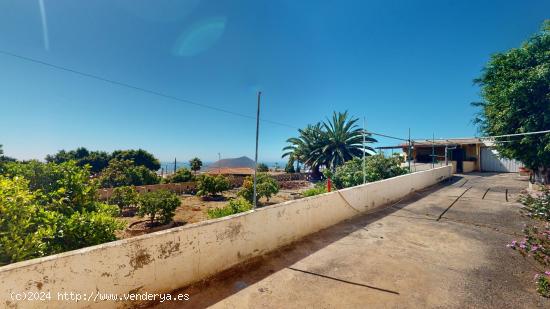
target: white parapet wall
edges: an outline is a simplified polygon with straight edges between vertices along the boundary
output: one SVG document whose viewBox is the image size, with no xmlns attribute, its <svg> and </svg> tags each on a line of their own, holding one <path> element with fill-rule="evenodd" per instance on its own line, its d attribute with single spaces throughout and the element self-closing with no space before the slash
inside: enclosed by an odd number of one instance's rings
<svg viewBox="0 0 550 309">
<path fill-rule="evenodd" d="M 99 301 L 107 294 L 117 294 L 121 296 L 128 293 L 136 293 L 139 298 L 147 293 L 167 293 L 206 278 L 252 258 L 264 254 L 356 215 L 398 200 L 412 192 L 435 184 L 451 176 L 451 165 L 405 175 L 321 195 L 287 202 L 227 217 L 184 226 L 136 237 L 0 267 L 0 308 L 123 308 L 131 302 Z M 66 299 L 71 294 L 82 299 L 78 302 Z M 28 300 L 30 295 L 45 300 Z M 27 300 L 16 300 L 24 296 Z"/>
</svg>

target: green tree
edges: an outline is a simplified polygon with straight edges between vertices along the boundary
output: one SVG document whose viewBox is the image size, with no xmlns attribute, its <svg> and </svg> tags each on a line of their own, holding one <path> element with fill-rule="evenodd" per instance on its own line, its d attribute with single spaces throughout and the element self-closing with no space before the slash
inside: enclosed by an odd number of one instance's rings
<svg viewBox="0 0 550 309">
<path fill-rule="evenodd" d="M 320 174 L 319 170 L 322 165 L 333 170 L 338 166 L 351 159 L 357 157 L 362 157 L 363 153 L 363 135 L 362 129 L 357 126 L 358 119 L 349 116 L 348 112 L 340 113 L 334 112 L 331 119 L 327 119 L 325 122 L 314 125 L 309 125 L 304 129 L 299 129 L 299 137 L 295 138 L 288 138 L 287 143 L 291 144 L 283 148 L 283 157 L 288 157 L 293 160 L 297 160 L 302 162 L 311 168 L 313 178 L 319 178 Z M 368 133 L 365 138 L 365 143 L 373 143 L 377 141 Z M 366 155 L 375 151 L 370 147 L 365 145 Z"/>
<path fill-rule="evenodd" d="M 200 175 L 197 180 L 197 195 L 202 197 L 209 196 L 213 196 L 217 195 L 222 192 L 230 189 L 231 185 L 228 179 L 221 175 L 213 176 L 204 174 L 206 175 Z"/>
<path fill-rule="evenodd" d="M 283 158 L 287 157 L 294 162 L 299 161 L 310 167 L 313 179 L 317 179 L 321 177 L 320 168 L 323 163 L 321 150 L 326 143 L 324 142 L 325 136 L 320 123 L 313 125 L 308 125 L 306 128 L 298 130 L 300 136 L 287 139 L 288 146 L 283 148 L 284 152 L 282 156 Z"/>
<path fill-rule="evenodd" d="M 109 163 L 108 167 L 101 173 L 100 182 L 102 187 L 134 186 L 156 184 L 160 182 L 159 176 L 154 172 L 141 165 L 135 165 L 131 160 L 126 160 L 112 159 Z"/>
<path fill-rule="evenodd" d="M 173 192 L 166 190 L 158 190 L 156 191 L 148 192 L 140 195 L 139 202 L 138 215 L 142 217 L 148 215 L 150 222 L 150 226 L 154 225 L 157 219 L 159 223 L 164 224 L 169 223 L 175 215 L 175 210 L 180 206 L 181 202 L 178 196 Z"/>
<path fill-rule="evenodd" d="M 47 225 L 43 224 L 48 217 L 52 217 L 53 213 L 45 211 L 38 204 L 34 195 L 28 188 L 28 181 L 20 177 L 8 178 L 0 175 L 0 265 L 7 264 L 32 258 L 43 256 L 48 252 L 47 239 L 53 239 L 55 234 L 55 229 Z"/>
<path fill-rule="evenodd" d="M 123 228 L 124 224 L 115 218 L 118 213 L 118 207 L 98 202 L 97 181 L 91 178 L 89 166 L 81 167 L 77 166 L 75 161 L 71 161 L 60 164 L 32 161 L 27 163 L 8 163 L 6 174 L 1 187 L 5 202 L 0 202 L 0 208 L 10 205 L 9 201 L 14 201 L 16 205 L 20 204 L 24 213 L 20 214 L 15 213 L 8 209 L 0 211 L 0 217 L 10 222 L 14 222 L 24 230 L 35 225 L 41 228 L 37 232 L 41 240 L 34 245 L 29 247 L 21 246 L 30 250 L 19 257 L 34 257 L 71 250 L 102 243 L 116 239 L 115 232 Z M 7 241 L 13 240 L 17 244 L 17 232 L 6 232 L 0 231 L 0 237 L 6 237 Z M 17 220 L 26 220 L 27 216 L 32 216 L 35 221 L 23 223 Z"/>
<path fill-rule="evenodd" d="M 268 166 L 264 163 L 259 163 L 257 167 L 257 171 L 260 172 L 268 172 L 269 170 Z"/>
<path fill-rule="evenodd" d="M 484 69 L 482 75 L 474 81 L 481 87 L 482 102 L 472 103 L 481 109 L 475 120 L 482 134 L 489 136 L 548 130 L 550 125 L 550 20 L 547 20 L 541 30 L 518 48 L 514 48 L 506 52 L 494 54 Z M 545 183 L 549 183 L 550 171 L 550 134 L 517 136 L 509 139 L 497 139 L 495 146 L 501 156 L 521 161 L 527 167 L 534 171 L 536 181 Z"/>
<path fill-rule="evenodd" d="M 385 157 L 383 154 L 378 154 L 367 157 L 365 166 L 366 182 L 372 182 L 389 178 L 405 174 L 407 173 L 407 169 L 401 167 L 402 159 L 398 156 Z M 336 168 L 335 172 L 330 176 L 336 188 L 340 189 L 359 185 L 363 183 L 363 159 L 355 158 Z"/>
<path fill-rule="evenodd" d="M 201 160 L 197 157 L 195 157 L 189 161 L 191 169 L 191 170 L 195 172 L 195 174 L 200 170 L 203 164 Z"/>
<path fill-rule="evenodd" d="M 159 170 L 161 166 L 159 160 L 152 154 L 142 149 L 136 150 L 117 150 L 112 153 L 111 156 L 112 159 L 123 160 L 129 160 L 133 162 L 137 166 L 143 166 L 150 170 L 155 172 Z"/>
<path fill-rule="evenodd" d="M 323 122 L 325 138 L 323 147 L 321 151 L 322 154 L 320 160 L 324 163 L 327 168 L 335 169 L 338 166 L 356 157 L 362 157 L 363 153 L 363 130 L 356 125 L 358 118 L 350 118 L 347 111 L 343 113 L 333 113 L 332 119 Z M 365 138 L 366 143 L 373 143 L 377 141 L 368 134 Z M 364 150 L 374 152 L 374 149 L 366 145 Z"/>
<path fill-rule="evenodd" d="M 119 187 L 113 189 L 112 195 L 108 198 L 108 204 L 118 206 L 121 212 L 125 208 L 134 207 L 138 205 L 139 198 L 139 194 L 134 187 L 129 186 L 125 186 Z"/>
<path fill-rule="evenodd" d="M 166 182 L 171 183 L 175 183 L 188 182 L 194 180 L 195 177 L 188 168 L 179 168 L 175 173 L 169 176 L 165 179 Z"/>
<path fill-rule="evenodd" d="M 269 175 L 265 173 L 258 173 L 256 181 L 256 190 L 257 202 L 264 196 L 268 202 L 271 197 L 279 192 L 279 184 L 274 178 Z M 241 189 L 238 193 L 238 196 L 242 197 L 249 201 L 249 202 L 253 202 L 254 191 L 253 188 L 253 177 L 247 176 L 244 181 Z"/>
<path fill-rule="evenodd" d="M 13 158 L 4 155 L 4 154 L 1 143 L 0 146 L 0 175 L 4 173 L 4 169 L 3 165 L 7 162 L 16 162 L 17 160 Z"/>
<path fill-rule="evenodd" d="M 78 166 L 90 165 L 91 169 L 90 168 L 91 172 L 95 174 L 101 172 L 107 166 L 110 159 L 110 155 L 106 152 L 102 151 L 90 151 L 84 147 L 80 147 L 75 150 L 68 151 L 62 150 L 55 154 L 46 156 L 46 162 L 57 163 L 59 164 L 70 161 L 76 161 Z"/>
</svg>

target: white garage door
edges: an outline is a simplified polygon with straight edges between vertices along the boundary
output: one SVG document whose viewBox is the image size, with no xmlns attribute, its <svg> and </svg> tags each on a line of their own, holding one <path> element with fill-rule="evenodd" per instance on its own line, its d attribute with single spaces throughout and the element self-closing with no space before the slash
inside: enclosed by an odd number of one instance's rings
<svg viewBox="0 0 550 309">
<path fill-rule="evenodd" d="M 499 157 L 498 153 L 495 149 L 488 147 L 482 147 L 481 150 L 481 171 L 488 172 L 519 172 L 519 168 L 523 166 L 519 161 L 502 158 Z"/>
</svg>

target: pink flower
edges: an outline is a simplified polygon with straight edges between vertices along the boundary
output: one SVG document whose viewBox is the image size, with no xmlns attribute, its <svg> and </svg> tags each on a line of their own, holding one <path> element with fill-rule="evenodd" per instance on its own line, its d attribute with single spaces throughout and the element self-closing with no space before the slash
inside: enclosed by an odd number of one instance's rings
<svg viewBox="0 0 550 309">
<path fill-rule="evenodd" d="M 545 275 L 550 276 L 550 271 L 545 271 Z"/>
</svg>

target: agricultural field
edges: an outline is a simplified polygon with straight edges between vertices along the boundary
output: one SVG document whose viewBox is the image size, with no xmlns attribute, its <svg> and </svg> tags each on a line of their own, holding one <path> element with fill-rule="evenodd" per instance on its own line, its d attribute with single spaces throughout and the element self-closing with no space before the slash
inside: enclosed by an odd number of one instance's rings
<svg viewBox="0 0 550 309">
<path fill-rule="evenodd" d="M 116 234 L 118 238 L 127 238 L 187 224 L 190 224 L 208 220 L 208 209 L 221 208 L 226 206 L 229 200 L 237 198 L 237 194 L 240 188 L 235 188 L 224 192 L 222 196 L 208 199 L 204 199 L 196 195 L 190 194 L 185 194 L 179 195 L 182 204 L 175 210 L 175 215 L 172 223 L 156 227 L 150 228 L 146 226 L 146 218 L 142 218 L 136 215 L 135 212 L 129 211 L 123 213 L 120 219 L 126 223 L 126 228 Z M 268 202 L 265 198 L 261 198 L 259 207 L 264 207 L 303 197 L 303 192 L 309 188 L 314 187 L 312 183 L 305 181 L 289 181 L 280 183 L 281 188 L 277 194 L 271 197 Z"/>
</svg>

